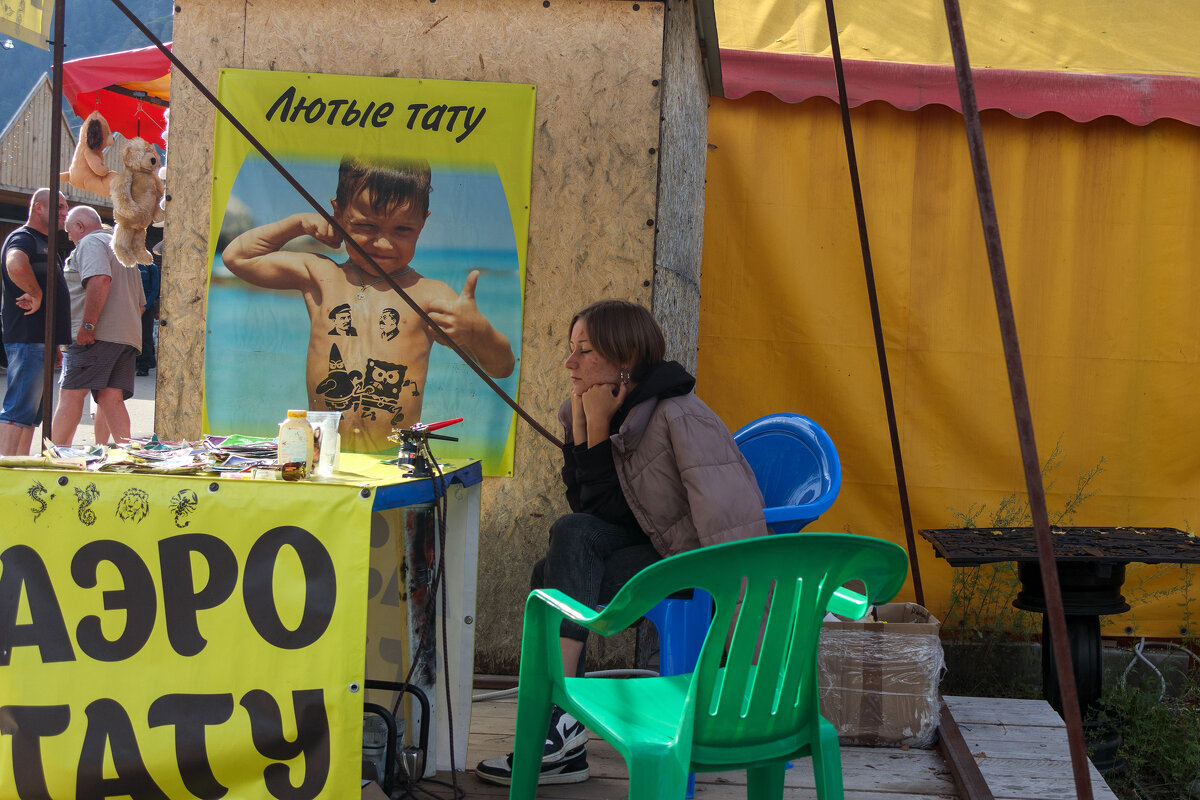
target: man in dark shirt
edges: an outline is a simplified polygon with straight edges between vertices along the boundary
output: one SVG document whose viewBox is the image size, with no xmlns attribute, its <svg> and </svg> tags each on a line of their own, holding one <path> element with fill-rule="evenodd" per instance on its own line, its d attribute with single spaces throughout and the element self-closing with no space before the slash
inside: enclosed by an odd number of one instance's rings
<svg viewBox="0 0 1200 800">
<path fill-rule="evenodd" d="M 28 221 L 7 237 L 0 252 L 0 328 L 8 361 L 7 386 L 0 414 L 0 455 L 29 455 L 34 428 L 43 421 L 41 411 L 44 360 L 48 349 L 52 359 L 55 346 L 70 342 L 70 302 L 68 289 L 61 272 L 62 252 L 58 252 L 57 267 L 51 271 L 55 278 L 56 323 L 54 341 L 47 343 L 45 339 L 45 313 L 43 302 L 47 284 L 48 238 L 50 231 L 62 229 L 67 211 L 66 198 L 59 194 L 58 217 L 52 229 L 49 209 L 51 193 L 45 188 L 36 191 L 31 200 Z"/>
</svg>

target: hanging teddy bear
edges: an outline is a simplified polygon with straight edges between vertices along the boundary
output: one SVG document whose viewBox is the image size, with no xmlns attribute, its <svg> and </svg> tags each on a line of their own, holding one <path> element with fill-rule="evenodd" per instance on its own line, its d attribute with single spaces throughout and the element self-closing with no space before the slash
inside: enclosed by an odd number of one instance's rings
<svg viewBox="0 0 1200 800">
<path fill-rule="evenodd" d="M 117 173 L 104 162 L 103 151 L 114 143 L 108 122 L 98 111 L 93 111 L 83 122 L 68 171 L 60 174 L 59 178 L 61 183 L 68 183 L 76 188 L 104 196 L 109 195 L 112 181 Z"/>
<path fill-rule="evenodd" d="M 124 142 L 121 152 L 123 168 L 114 178 L 110 193 L 113 203 L 113 217 L 116 224 L 112 239 L 112 249 L 118 260 L 127 267 L 152 263 L 152 257 L 145 247 L 147 228 L 155 222 L 163 219 L 163 211 L 159 204 L 164 195 L 164 185 L 158 174 L 161 159 L 154 145 L 139 137 Z"/>
</svg>

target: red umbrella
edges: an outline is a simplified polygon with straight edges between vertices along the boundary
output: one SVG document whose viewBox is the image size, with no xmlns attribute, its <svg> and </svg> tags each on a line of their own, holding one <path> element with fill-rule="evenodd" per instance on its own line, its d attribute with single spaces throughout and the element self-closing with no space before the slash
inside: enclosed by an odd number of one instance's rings
<svg viewBox="0 0 1200 800">
<path fill-rule="evenodd" d="M 171 61 L 154 46 L 144 48 L 75 59 L 63 63 L 63 93 L 75 113 L 84 119 L 96 109 L 104 116 L 113 132 L 119 132 L 127 138 L 138 136 L 161 147 L 167 147 L 161 135 L 166 125 L 163 115 L 169 104 L 170 76 Z"/>
</svg>

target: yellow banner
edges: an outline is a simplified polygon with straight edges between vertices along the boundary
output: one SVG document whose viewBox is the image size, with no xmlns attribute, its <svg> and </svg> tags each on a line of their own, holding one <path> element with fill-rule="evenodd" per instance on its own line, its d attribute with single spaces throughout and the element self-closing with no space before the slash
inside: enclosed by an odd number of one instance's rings
<svg viewBox="0 0 1200 800">
<path fill-rule="evenodd" d="M 1194 176 L 1200 173 L 1200 128 L 1166 120 L 1139 128 L 1110 117 L 1083 126 L 1055 113 L 1026 120 L 985 112 L 983 127 L 1039 452 L 1052 522 L 1075 525 L 1165 527 L 1194 531 L 1200 492 L 1200 418 L 1194 408 L 1200 367 L 1200 331 L 1195 322 L 1195 300 L 1200 292 L 1200 205 L 1194 199 Z M 824 98 L 791 105 L 759 93 L 734 102 L 714 99 L 709 120 L 703 294 L 700 311 L 698 391 L 733 430 L 764 414 L 788 409 L 811 417 L 830 433 L 842 460 L 843 482 L 839 499 L 810 529 L 848 532 L 905 541 L 838 106 Z M 875 274 L 914 529 L 960 527 L 966 515 L 985 527 L 1026 493 L 1021 458 L 962 115 L 940 106 L 907 113 L 880 102 L 852 111 Z M 1196 568 L 1169 564 L 1130 564 L 1123 593 L 1132 611 L 1103 619 L 1105 636 L 1195 636 Z M 956 603 L 955 573 L 923 538 L 916 538 L 926 605 L 942 620 Z M 1006 610 L 1014 596 L 995 590 L 985 598 L 990 609 Z M 1081 489 L 1080 481 L 1100 465 L 1103 471 Z M 1152 193 L 1125 190 L 1154 185 Z"/>
<path fill-rule="evenodd" d="M 0 798 L 94 798 L 127 795 L 136 797 L 345 798 L 359 793 L 371 493 L 353 487 L 136 475 L 0 470 L 0 721 Z"/>
<path fill-rule="evenodd" d="M 3 0 L 0 4 L 0 36 L 10 36 L 45 50 L 49 49 L 49 34 L 52 20 L 53 0 Z"/>
<path fill-rule="evenodd" d="M 963 26 L 973 66 L 991 69 L 1045 70 L 1078 73 L 1140 73 L 1197 76 L 1200 72 L 1200 56 L 1194 43 L 1194 33 L 1200 26 L 1200 4 L 1175 0 L 1142 0 L 1133 14 L 1126 3 L 1088 0 L 1050 0 L 1038 3 L 1006 2 L 962 3 Z M 919 0 L 907 3 L 881 3 L 870 0 L 838 0 L 836 11 L 840 48 L 847 59 L 923 64 L 953 64 L 943 2 L 939 0 Z M 797 3 L 792 0 L 717 0 L 714 4 L 721 48 L 832 56 L 824 2 Z"/>
</svg>

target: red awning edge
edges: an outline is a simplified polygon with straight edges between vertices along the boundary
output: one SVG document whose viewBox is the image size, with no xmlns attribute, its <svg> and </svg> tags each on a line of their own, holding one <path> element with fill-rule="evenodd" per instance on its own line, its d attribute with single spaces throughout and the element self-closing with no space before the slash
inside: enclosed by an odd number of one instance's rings
<svg viewBox="0 0 1200 800">
<path fill-rule="evenodd" d="M 1058 112 L 1077 122 L 1087 122 L 1108 114 L 1140 126 L 1166 117 L 1200 127 L 1200 78 L 1170 75 L 1081 73 L 974 68 L 973 75 L 979 109 L 1000 109 L 1024 119 L 1045 112 Z M 734 100 L 755 91 L 767 91 L 786 103 L 797 103 L 815 96 L 838 100 L 832 57 L 722 49 L 720 54 L 724 97 Z M 935 103 L 962 111 L 954 66 L 849 60 L 843 61 L 850 106 L 880 99 L 902 110 L 913 110 Z"/>
</svg>

